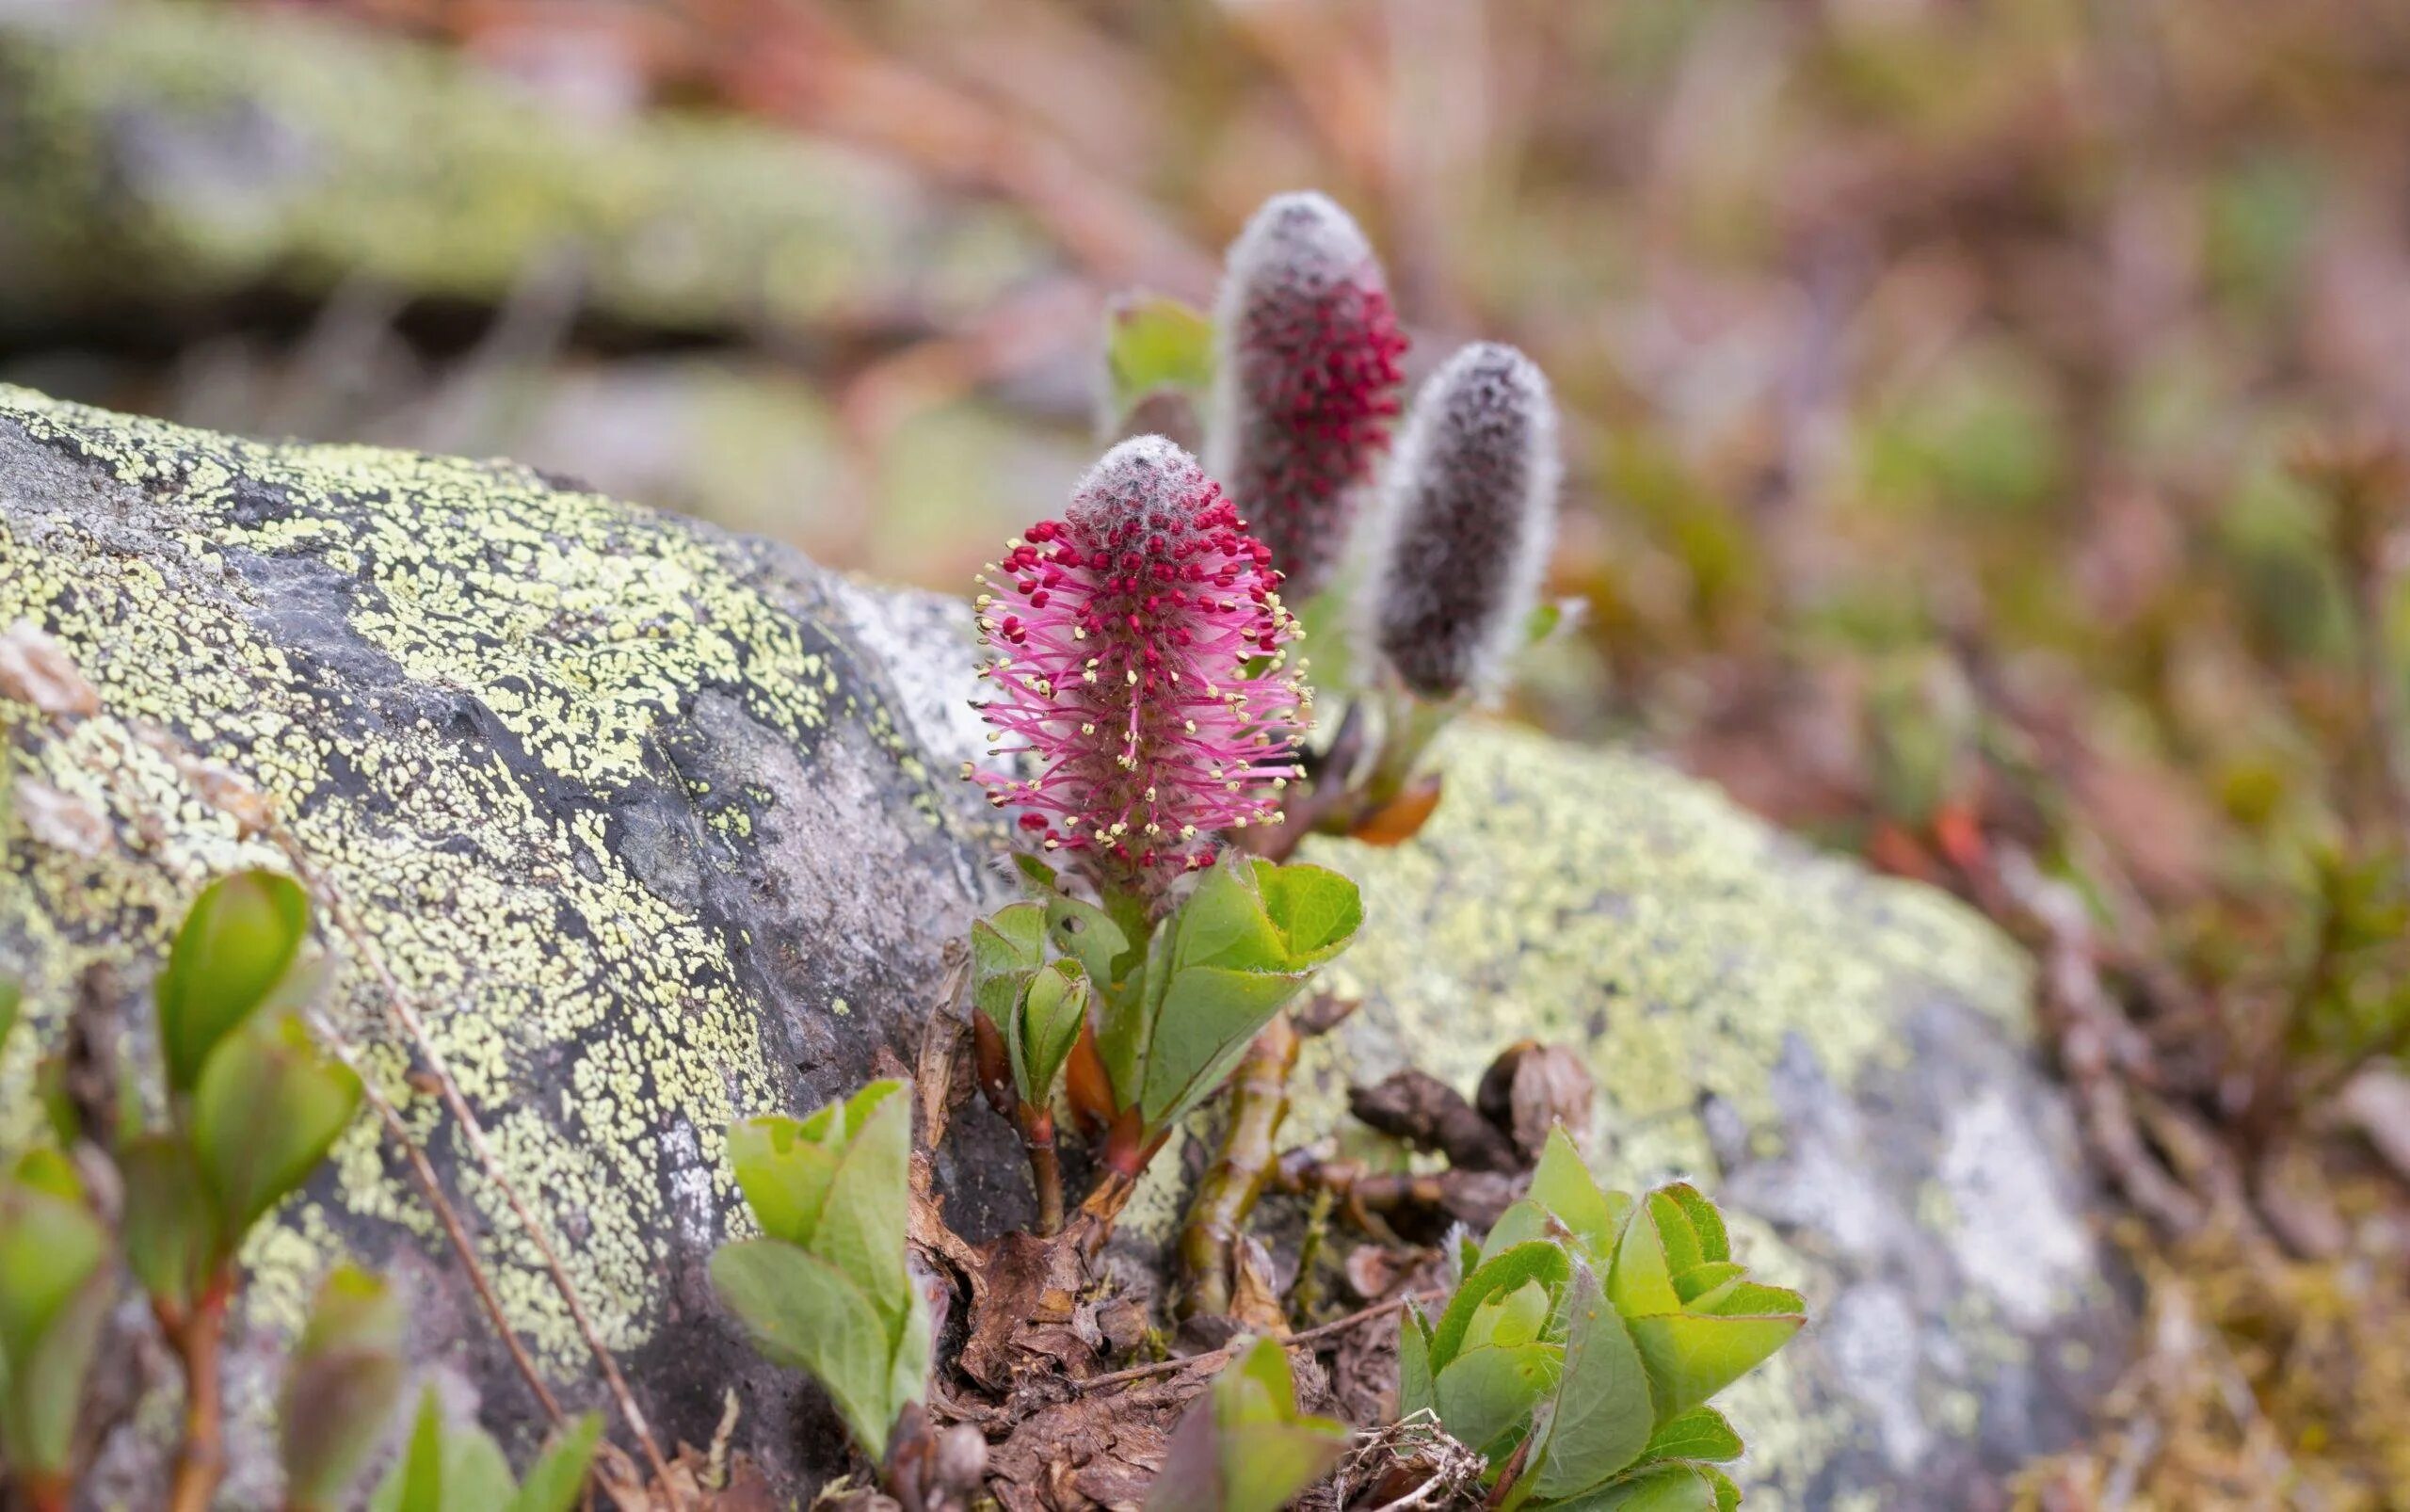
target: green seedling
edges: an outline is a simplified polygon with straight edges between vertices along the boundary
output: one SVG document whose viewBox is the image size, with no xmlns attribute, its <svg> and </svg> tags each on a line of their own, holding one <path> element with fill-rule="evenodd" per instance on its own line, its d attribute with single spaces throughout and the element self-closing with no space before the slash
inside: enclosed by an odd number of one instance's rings
<svg viewBox="0 0 2410 1512">
<path fill-rule="evenodd" d="M 1552 1134 L 1526 1198 L 1508 1210 L 1468 1263 L 1465 1278 L 1436 1322 L 1409 1308 L 1401 1328 L 1400 1415 L 1431 1409 L 1452 1435 L 1489 1458 L 1496 1505 L 1730 1512 L 1740 1492 L 1718 1466 L 1740 1456 L 1742 1441 L 1709 1399 L 1776 1352 L 1804 1324 L 1804 1304 L 1796 1293 L 1750 1281 L 1732 1255 L 1721 1214 L 1691 1186 L 1663 1186 L 1639 1199 L 1598 1187 L 1561 1129 Z"/>
<path fill-rule="evenodd" d="M 883 1461 L 898 1413 L 925 1394 L 931 1361 L 931 1323 L 927 1303 L 908 1274 L 906 1257 L 911 1107 L 908 1083 L 880 1081 L 800 1120 L 774 1116 L 744 1120 L 730 1130 L 730 1162 L 764 1237 L 723 1245 L 710 1267 L 715 1288 L 766 1359 L 811 1375 L 829 1395 L 857 1442 L 875 1461 Z"/>
<path fill-rule="evenodd" d="M 594 1413 L 581 1416 L 549 1440 L 523 1480 L 514 1483 L 506 1456 L 490 1436 L 473 1424 L 446 1424 L 434 1391 L 423 1393 L 409 1443 L 369 1502 L 371 1512 L 569 1512 L 579 1504 L 600 1435 L 601 1421 Z"/>
<path fill-rule="evenodd" d="M 1338 1422 L 1299 1412 L 1286 1351 L 1277 1339 L 1260 1339 L 1238 1354 L 1185 1415 L 1168 1444 L 1165 1459 L 1146 1503 L 1147 1512 L 1276 1512 L 1331 1469 L 1346 1447 L 1350 1431 Z"/>
</svg>

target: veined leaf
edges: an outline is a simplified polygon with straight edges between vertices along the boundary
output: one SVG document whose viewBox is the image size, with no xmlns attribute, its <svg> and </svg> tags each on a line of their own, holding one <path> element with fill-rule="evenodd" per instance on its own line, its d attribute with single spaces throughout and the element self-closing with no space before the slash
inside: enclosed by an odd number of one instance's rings
<svg viewBox="0 0 2410 1512">
<path fill-rule="evenodd" d="M 1799 1316 L 1703 1316 L 1684 1312 L 1628 1319 L 1632 1338 L 1646 1365 L 1661 1420 L 1670 1420 L 1689 1411 L 1774 1354 L 1798 1331 L 1806 1320 Z"/>
<path fill-rule="evenodd" d="M 348 1123 L 362 1096 L 359 1079 L 348 1068 L 320 1054 L 297 1018 L 288 1014 L 271 1021 L 250 1023 L 222 1041 L 210 1055 L 194 1093 L 191 1135 L 197 1161 L 217 1200 L 223 1245 L 233 1247 L 259 1216 L 302 1183 Z"/>
<path fill-rule="evenodd" d="M 119 1151 L 118 1163 L 124 1188 L 122 1236 L 129 1264 L 146 1293 L 179 1311 L 188 1307 L 233 1247 L 224 1237 L 206 1183 L 185 1140 L 172 1135 L 153 1133 L 137 1138 Z"/>
<path fill-rule="evenodd" d="M 1443 1372 L 1462 1349 L 1477 1311 L 1492 1297 L 1517 1290 L 1536 1279 L 1551 1288 L 1561 1287 L 1569 1278 L 1570 1259 L 1560 1246 L 1545 1240 L 1518 1245 L 1485 1262 L 1460 1285 L 1434 1331 L 1429 1359 L 1435 1372 Z"/>
<path fill-rule="evenodd" d="M 1530 1494 L 1546 1502 L 1567 1498 L 1595 1488 L 1638 1460 L 1650 1441 L 1655 1414 L 1648 1378 L 1624 1321 L 1608 1301 L 1593 1269 L 1577 1263 L 1566 1296 L 1566 1331 L 1563 1372 L 1553 1397 L 1543 1407 L 1534 1432 L 1541 1441 L 1530 1463 Z"/>
<path fill-rule="evenodd" d="M 1257 874 L 1266 911 L 1285 940 L 1291 971 L 1318 964 L 1339 954 L 1351 941 L 1362 924 L 1361 895 L 1356 884 L 1342 874 L 1302 862 L 1278 865 L 1258 861 Z"/>
<path fill-rule="evenodd" d="M 1682 1305 L 1673 1287 L 1665 1253 L 1649 1205 L 1636 1204 L 1624 1225 L 1606 1281 L 1606 1293 L 1617 1310 L 1628 1318 L 1676 1311 Z"/>
<path fill-rule="evenodd" d="M 989 918 L 972 921 L 972 931 L 974 1005 L 1004 1030 L 1031 975 L 1044 961 L 1046 910 L 1042 905 L 1026 901 L 1007 907 Z"/>
<path fill-rule="evenodd" d="M 1708 1262 L 1677 1274 L 1671 1279 L 1677 1294 L 1687 1308 L 1700 1297 L 1728 1282 L 1737 1281 L 1745 1275 L 1745 1269 L 1736 1262 Z"/>
<path fill-rule="evenodd" d="M 1705 1468 L 1685 1464 L 1653 1466 L 1579 1498 L 1557 1504 L 1550 1512 L 1719 1512 L 1718 1475 Z"/>
<path fill-rule="evenodd" d="M 739 1185 L 763 1233 L 772 1238 L 808 1247 L 815 1231 L 838 1162 L 836 1154 L 807 1134 L 801 1120 L 771 1114 L 740 1120 L 730 1127 L 728 1157 Z"/>
<path fill-rule="evenodd" d="M 1401 1419 L 1425 1409 L 1436 1410 L 1436 1395 L 1430 1361 L 1430 1330 L 1417 1305 L 1410 1303 L 1401 1310 L 1401 1330 L 1399 1349 L 1400 1373 L 1397 1413 Z"/>
<path fill-rule="evenodd" d="M 1711 1263 L 1730 1261 L 1730 1250 L 1727 1228 L 1721 1214 L 1714 1204 L 1695 1187 L 1686 1182 L 1675 1182 L 1659 1189 L 1680 1206 L 1690 1219 L 1700 1247 L 1702 1263 Z"/>
<path fill-rule="evenodd" d="M 1708 1263 L 1687 1211 L 1666 1191 L 1660 1189 L 1647 1194 L 1646 1200 L 1653 1225 L 1657 1231 L 1669 1277 Z"/>
<path fill-rule="evenodd" d="M 1620 1193 L 1606 1193 L 1593 1178 L 1562 1124 L 1551 1127 L 1529 1188 L 1529 1199 L 1542 1205 L 1577 1237 L 1595 1261 L 1603 1265 L 1609 1261 L 1631 1211 L 1631 1198 Z"/>
<path fill-rule="evenodd" d="M 226 876 L 204 890 L 188 911 L 171 945 L 169 958 L 156 985 L 161 1047 L 171 1091 L 184 1092 L 196 1086 L 212 1049 L 265 1005 L 292 968 L 310 927 L 307 893 L 292 878 L 262 869 Z"/>
<path fill-rule="evenodd" d="M 1024 1102 L 1042 1104 L 1052 1096 L 1055 1081 L 1086 1022 L 1090 988 L 1086 977 L 1074 962 L 1060 961 L 1036 972 L 1026 983 L 1006 1040 L 1015 1070 L 1019 1093 Z"/>
<path fill-rule="evenodd" d="M 1467 1349 L 1438 1371 L 1434 1384 L 1439 1419 L 1453 1437 L 1494 1459 L 1512 1447 L 1502 1440 L 1529 1422 L 1534 1407 L 1557 1384 L 1562 1363 L 1562 1347 L 1553 1344 L 1536 1343 L 1514 1346 L 1486 1346 Z"/>
<path fill-rule="evenodd" d="M 807 1248 L 843 1272 L 865 1291 L 892 1333 L 903 1319 L 912 1290 L 907 1274 L 905 1251 L 908 1209 L 911 1102 L 900 1079 L 871 1083 L 844 1103 L 850 1135 L 838 1154 L 818 1226 Z"/>
<path fill-rule="evenodd" d="M 1680 1414 L 1661 1425 L 1648 1440 L 1642 1457 L 1648 1459 L 1673 1459 L 1726 1462 L 1739 1458 L 1745 1449 L 1742 1439 L 1721 1413 L 1711 1407 L 1702 1406 Z"/>
<path fill-rule="evenodd" d="M 715 1254 L 709 1266 L 715 1292 L 744 1324 L 757 1349 L 775 1363 L 810 1373 L 830 1396 L 856 1440 L 876 1463 L 884 1459 L 888 1434 L 903 1403 L 894 1396 L 894 1353 L 887 1322 L 863 1290 L 831 1263 L 793 1245 L 767 1239 L 724 1245 Z"/>
<path fill-rule="evenodd" d="M 1208 967 L 1176 968 L 1155 1015 L 1155 1028 L 1148 1042 L 1139 1103 L 1147 1126 L 1159 1129 L 1176 1121 L 1215 1089 L 1244 1055 L 1255 1037 L 1304 985 L 1303 975 Z"/>
</svg>

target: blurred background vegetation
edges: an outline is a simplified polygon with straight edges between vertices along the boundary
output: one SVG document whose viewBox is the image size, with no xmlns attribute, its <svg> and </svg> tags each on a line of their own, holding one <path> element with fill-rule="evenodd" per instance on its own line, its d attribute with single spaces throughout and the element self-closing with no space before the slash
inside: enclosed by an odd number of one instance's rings
<svg viewBox="0 0 2410 1512">
<path fill-rule="evenodd" d="M 1575 738 L 1639 742 L 1824 842 L 1960 892 L 2038 952 L 2047 1028 L 2126 1225 L 2151 1339 L 2088 1445 L 2028 1476 L 2036 1505 L 2410 1507 L 2410 889 L 2401 441 L 2410 433 L 2410 6 L 2388 0 L 334 0 L 310 5 L 0 1 L 0 381 L 232 430 L 507 455 L 632 497 L 795 541 L 821 561 L 957 592 L 1002 535 L 1054 508 L 1093 450 L 1101 311 L 1130 287 L 1208 300 L 1221 247 L 1267 193 L 1320 186 L 1359 216 L 1385 255 L 1423 367 L 1470 335 L 1514 340 L 1548 368 L 1565 403 L 1570 471 L 1555 588 L 1589 600 L 1583 626 L 1537 651 L 1516 714 Z"/>
</svg>

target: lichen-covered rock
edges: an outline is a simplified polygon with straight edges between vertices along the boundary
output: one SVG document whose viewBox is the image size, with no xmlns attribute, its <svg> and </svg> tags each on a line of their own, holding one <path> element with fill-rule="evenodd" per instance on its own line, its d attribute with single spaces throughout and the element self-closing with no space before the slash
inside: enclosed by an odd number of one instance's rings
<svg viewBox="0 0 2410 1512">
<path fill-rule="evenodd" d="M 745 1410 L 735 1441 L 798 1494 L 834 1465 L 834 1420 L 815 1396 L 753 1361 L 709 1295 L 700 1263 L 741 1209 L 718 1156 L 731 1114 L 808 1105 L 863 1081 L 882 1049 L 908 1056 L 939 980 L 939 952 L 996 889 L 984 811 L 952 773 L 979 734 L 964 705 L 971 660 L 956 605 L 855 587 L 786 552 L 605 499 L 518 468 L 352 448 L 267 446 L 0 392 L 0 622 L 28 616 L 60 637 L 100 689 L 105 712 L 69 738 L 31 732 L 16 767 L 106 818 L 115 842 L 86 858 L 8 832 L 0 964 L 28 976 L 30 1024 L 0 1055 L 0 1150 L 33 1136 L 28 1076 L 80 983 L 137 1011 L 169 923 L 212 873 L 281 857 L 247 839 L 124 730 L 151 721 L 266 790 L 426 1016 L 513 1176 L 543 1208 L 586 1305 L 666 1437 L 705 1442 L 731 1389 Z M 1334 1126 L 1342 1082 L 1411 1061 L 1465 1084 L 1501 1043 L 1534 1032 L 1584 1046 L 1604 1090 L 1601 1157 L 1627 1178 L 1691 1172 L 1732 1205 L 1750 1263 L 1811 1297 L 1810 1333 L 1731 1398 L 1750 1442 L 1753 1506 L 1994 1505 L 2016 1463 L 2068 1438 L 2120 1349 L 2126 1315 L 2108 1287 L 2066 1111 L 2029 1055 L 2026 963 L 1948 899 L 1805 852 L 1700 785 L 1642 760 L 1471 728 L 1448 744 L 1449 797 L 1421 840 L 1390 852 L 1332 845 L 1322 856 L 1365 880 L 1369 928 L 1338 974 L 1368 1006 L 1310 1055 L 1295 1137 Z M 234 1506 L 271 1500 L 265 1388 L 315 1275 L 346 1251 L 398 1278 L 413 1297 L 414 1358 L 523 1452 L 541 1424 L 392 1146 L 363 1118 L 313 1185 L 256 1239 L 234 1358 Z M 510 1213 L 419 1083 L 356 951 L 336 982 L 337 1013 L 473 1217 L 508 1315 L 569 1403 L 601 1405 L 593 1363 Z M 993 1118 L 964 1118 L 943 1173 L 956 1218 L 992 1229 L 1025 1213 L 1020 1166 Z M 112 1434 L 100 1492 L 149 1505 L 165 1415 L 154 1401 Z M 1178 1194 L 1159 1180 L 1132 1210 L 1141 1231 L 1161 1231 Z"/>
<path fill-rule="evenodd" d="M 0 327 L 188 319 L 195 305 L 239 297 L 313 300 L 345 281 L 480 306 L 497 305 L 546 267 L 575 280 L 586 306 L 617 329 L 703 333 L 918 329 L 977 309 L 1050 260 L 1041 240 L 1012 209 L 935 195 L 892 163 L 738 118 L 551 107 L 503 77 L 431 46 L 277 9 L 116 0 L 64 6 L 0 0 Z M 610 93 L 614 60 L 554 57 L 554 77 L 586 68 Z"/>
</svg>

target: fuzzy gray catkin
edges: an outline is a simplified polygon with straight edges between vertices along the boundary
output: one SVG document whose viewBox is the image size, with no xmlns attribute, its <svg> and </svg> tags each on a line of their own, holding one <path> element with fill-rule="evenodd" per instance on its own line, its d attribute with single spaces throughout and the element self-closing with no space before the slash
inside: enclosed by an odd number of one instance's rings
<svg viewBox="0 0 2410 1512">
<path fill-rule="evenodd" d="M 1292 603 L 1325 586 L 1348 543 L 1357 497 L 1383 448 L 1399 408 L 1400 360 L 1406 348 L 1379 264 L 1360 230 L 1342 209 L 1319 193 L 1292 193 L 1267 201 L 1231 247 L 1215 313 L 1216 364 L 1206 463 L 1237 506 L 1251 533 L 1270 548 Z"/>
<path fill-rule="evenodd" d="M 1560 472 L 1555 409 L 1546 378 L 1534 363 L 1511 346 L 1481 342 L 1459 350 L 1428 379 L 1409 412 L 1369 541 L 1371 568 L 1366 617 L 1372 648 L 1414 693 L 1433 700 L 1497 690 L 1535 602 L 1552 539 Z"/>
</svg>

